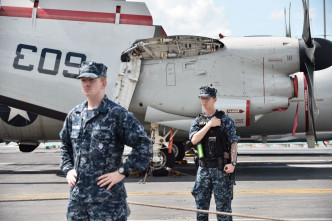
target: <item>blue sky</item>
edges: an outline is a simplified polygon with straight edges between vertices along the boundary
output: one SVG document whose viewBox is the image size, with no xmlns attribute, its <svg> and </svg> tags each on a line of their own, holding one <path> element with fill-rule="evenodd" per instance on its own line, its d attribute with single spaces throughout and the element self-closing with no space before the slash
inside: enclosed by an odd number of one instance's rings
<svg viewBox="0 0 332 221">
<path fill-rule="evenodd" d="M 291 17 L 290 21 L 292 34 L 293 38 L 301 38 L 303 25 L 303 11 L 302 0 L 133 0 L 136 1 L 142 1 L 146 3 L 153 17 L 153 21 L 155 25 L 162 25 L 168 35 L 180 35 L 184 34 L 193 35 L 200 35 L 210 37 L 217 38 L 219 33 L 228 36 L 236 37 L 258 35 L 285 36 L 285 29 L 284 8 L 287 8 L 287 20 L 289 5 L 291 2 Z M 318 37 L 323 38 L 324 31 L 323 14 L 323 0 L 310 0 L 311 26 L 311 32 L 313 37 Z M 326 8 L 326 30 L 327 38 L 332 40 L 332 0 L 325 0 Z"/>
</svg>

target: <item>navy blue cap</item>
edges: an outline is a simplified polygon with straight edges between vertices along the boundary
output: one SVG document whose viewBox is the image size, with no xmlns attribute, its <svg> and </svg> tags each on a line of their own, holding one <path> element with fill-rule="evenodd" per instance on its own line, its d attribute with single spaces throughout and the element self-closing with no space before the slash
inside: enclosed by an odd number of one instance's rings
<svg viewBox="0 0 332 221">
<path fill-rule="evenodd" d="M 200 95 L 197 97 L 216 97 L 217 91 L 217 89 L 206 86 L 202 86 L 200 89 Z"/>
<path fill-rule="evenodd" d="M 83 78 L 81 77 L 95 78 L 106 77 L 106 75 L 107 67 L 101 63 L 97 63 L 92 61 L 83 61 L 81 64 L 79 72 L 79 77 L 78 75 L 77 79 Z"/>
</svg>

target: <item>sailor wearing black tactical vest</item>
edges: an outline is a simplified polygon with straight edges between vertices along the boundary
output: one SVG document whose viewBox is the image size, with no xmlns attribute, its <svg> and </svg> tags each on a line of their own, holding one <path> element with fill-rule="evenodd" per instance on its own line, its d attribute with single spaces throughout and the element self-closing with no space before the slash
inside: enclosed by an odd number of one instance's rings
<svg viewBox="0 0 332 221">
<path fill-rule="evenodd" d="M 233 198 L 233 184 L 229 174 L 233 173 L 235 168 L 237 157 L 237 146 L 238 138 L 236 135 L 236 129 L 233 120 L 221 111 L 216 110 L 214 105 L 217 100 L 216 96 L 217 90 L 206 86 L 200 88 L 200 93 L 199 97 L 205 113 L 200 114 L 192 123 L 190 129 L 189 138 L 194 145 L 201 144 L 203 149 L 199 155 L 199 166 L 197 172 L 196 181 L 191 194 L 194 196 L 196 203 L 196 209 L 209 210 L 212 192 L 214 193 L 216 208 L 217 211 L 232 213 L 231 202 Z M 202 213 L 197 213 L 197 220 L 208 220 L 208 214 Z M 232 220 L 232 216 L 217 215 L 217 220 Z"/>
</svg>

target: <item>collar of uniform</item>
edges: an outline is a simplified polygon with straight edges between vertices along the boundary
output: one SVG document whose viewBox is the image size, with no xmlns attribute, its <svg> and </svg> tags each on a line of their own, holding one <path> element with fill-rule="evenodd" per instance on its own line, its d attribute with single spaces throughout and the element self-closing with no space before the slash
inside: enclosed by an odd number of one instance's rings
<svg viewBox="0 0 332 221">
<path fill-rule="evenodd" d="M 210 118 L 210 119 L 214 117 L 214 115 L 215 117 L 218 112 L 217 108 L 216 111 L 212 116 L 207 116 L 204 111 L 203 116 L 206 118 Z"/>
<path fill-rule="evenodd" d="M 84 112 L 83 111 L 84 109 L 87 105 L 87 101 L 85 101 L 82 103 L 77 107 L 75 112 L 78 113 Z"/>
<path fill-rule="evenodd" d="M 107 95 L 105 95 L 101 103 L 97 109 L 95 109 L 99 112 L 103 112 L 103 113 L 107 112 L 107 102 L 108 98 Z M 83 112 L 87 105 L 87 101 L 85 101 L 77 107 L 76 112 L 76 113 L 80 113 Z"/>
<path fill-rule="evenodd" d="M 104 113 L 108 112 L 107 111 L 107 107 L 108 99 L 107 95 L 105 95 L 104 98 L 101 103 L 97 109 L 97 111 Z"/>
</svg>

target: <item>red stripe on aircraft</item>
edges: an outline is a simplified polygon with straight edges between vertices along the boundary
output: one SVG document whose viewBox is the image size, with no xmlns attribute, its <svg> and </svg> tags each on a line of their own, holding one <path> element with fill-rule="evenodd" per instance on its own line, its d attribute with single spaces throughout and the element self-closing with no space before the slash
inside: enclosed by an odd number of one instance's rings
<svg viewBox="0 0 332 221">
<path fill-rule="evenodd" d="M 66 10 L 44 9 L 38 9 L 37 18 L 48 19 L 64 20 L 79 21 L 95 22 L 106 23 L 115 23 L 116 14 L 114 13 L 88 12 L 84 11 L 70 11 Z M 152 16 L 137 15 L 124 14 L 120 14 L 120 24 L 143 25 L 152 26 L 153 24 L 152 20 Z"/>
<path fill-rule="evenodd" d="M 297 103 L 296 114 L 295 113 L 294 123 L 293 127 L 292 136 L 295 136 L 296 131 L 298 124 L 298 111 L 299 103 Z"/>
<path fill-rule="evenodd" d="M 50 19 L 61 20 L 78 21 L 95 22 L 106 23 L 115 23 L 116 13 L 91 12 L 85 11 L 60 10 L 56 9 L 47 9 L 37 8 L 37 18 L 42 19 Z M 152 26 L 153 24 L 152 16 L 140 15 L 124 14 L 120 14 L 120 24 L 143 25 L 148 26 Z M 2 6 L 0 12 L 0 16 L 19 17 L 23 17 L 32 18 L 32 8 L 6 6 Z"/>
<path fill-rule="evenodd" d="M 97 22 L 104 23 L 115 23 L 115 13 L 105 13 L 97 12 L 77 11 L 60 10 L 54 9 L 44 9 L 38 8 L 37 13 L 37 18 L 46 19 L 64 20 L 77 21 Z"/>
<path fill-rule="evenodd" d="M 304 95 L 305 111 L 305 117 L 306 127 L 306 131 L 309 131 L 309 105 L 308 88 L 307 81 L 305 76 L 303 72 L 304 86 Z"/>
<path fill-rule="evenodd" d="M 125 24 L 140 25 L 151 26 L 153 25 L 152 16 L 139 15 L 125 14 L 120 14 L 120 24 Z"/>
<path fill-rule="evenodd" d="M 19 7 L 7 6 L 1 6 L 0 12 L 0 16 L 18 17 L 32 18 L 32 8 Z"/>
<path fill-rule="evenodd" d="M 285 108 L 280 108 L 272 109 L 272 111 L 277 112 L 282 112 L 287 110 L 289 108 L 287 107 L 283 107 Z"/>
<path fill-rule="evenodd" d="M 293 79 L 294 91 L 294 95 L 297 99 L 298 97 L 298 78 L 296 74 L 294 78 Z"/>
<path fill-rule="evenodd" d="M 250 100 L 247 100 L 246 107 L 246 126 L 249 126 L 250 124 Z"/>
</svg>

